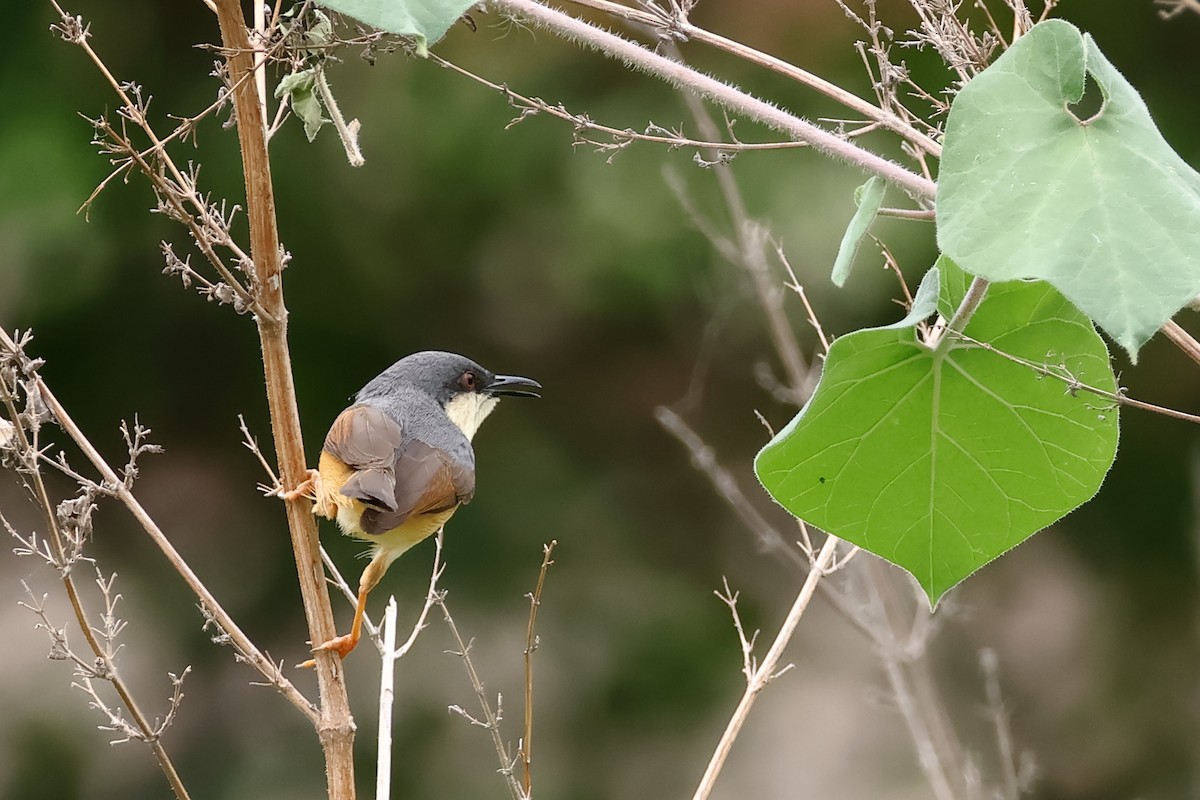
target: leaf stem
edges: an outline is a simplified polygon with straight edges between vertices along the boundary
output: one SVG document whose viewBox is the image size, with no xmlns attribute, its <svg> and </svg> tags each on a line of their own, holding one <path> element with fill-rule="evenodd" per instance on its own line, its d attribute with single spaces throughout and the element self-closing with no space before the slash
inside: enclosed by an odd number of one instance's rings
<svg viewBox="0 0 1200 800">
<path fill-rule="evenodd" d="M 357 119 L 347 123 L 342 114 L 328 83 L 323 66 L 318 66 L 315 72 L 315 84 L 323 104 L 330 115 L 331 120 L 343 144 L 349 164 L 355 167 L 362 167 L 365 163 L 365 159 L 359 146 L 358 139 L 359 123 Z"/>
<path fill-rule="evenodd" d="M 939 316 L 939 324 L 935 326 L 927 344 L 932 349 L 942 349 L 946 348 L 947 334 L 961 334 L 986 295 L 989 283 L 986 279 L 976 276 L 969 286 L 963 299 L 950 320 L 944 324 Z"/>
</svg>

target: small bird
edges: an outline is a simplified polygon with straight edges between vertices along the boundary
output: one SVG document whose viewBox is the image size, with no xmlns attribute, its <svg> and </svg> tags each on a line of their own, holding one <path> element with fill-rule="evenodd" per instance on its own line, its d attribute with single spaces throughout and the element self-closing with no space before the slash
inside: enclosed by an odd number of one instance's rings
<svg viewBox="0 0 1200 800">
<path fill-rule="evenodd" d="M 396 558 L 440 529 L 461 505 L 471 501 L 475 491 L 475 459 L 471 439 L 502 396 L 540 397 L 541 384 L 528 378 L 494 374 L 463 355 L 427 350 L 404 357 L 364 386 L 354 397 L 354 403 L 335 419 L 324 442 L 317 470 L 310 470 L 308 479 L 285 497 L 310 496 L 315 502 L 313 513 L 336 520 L 344 533 L 373 543 L 372 559 L 361 575 L 356 609 L 350 633 L 315 646 L 313 651 L 335 651 L 343 658 L 358 644 L 367 597 Z"/>
</svg>

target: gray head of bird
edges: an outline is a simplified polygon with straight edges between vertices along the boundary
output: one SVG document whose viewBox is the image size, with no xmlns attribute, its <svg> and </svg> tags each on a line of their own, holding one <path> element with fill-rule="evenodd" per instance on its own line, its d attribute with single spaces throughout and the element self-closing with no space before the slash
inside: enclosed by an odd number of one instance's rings
<svg viewBox="0 0 1200 800">
<path fill-rule="evenodd" d="M 390 397 L 405 389 L 414 389 L 432 398 L 470 440 L 484 419 L 495 407 L 502 396 L 540 397 L 541 384 L 531 379 L 517 376 L 496 374 L 464 356 L 442 351 L 422 351 L 402 358 L 367 384 L 356 396 L 356 403 Z"/>
</svg>

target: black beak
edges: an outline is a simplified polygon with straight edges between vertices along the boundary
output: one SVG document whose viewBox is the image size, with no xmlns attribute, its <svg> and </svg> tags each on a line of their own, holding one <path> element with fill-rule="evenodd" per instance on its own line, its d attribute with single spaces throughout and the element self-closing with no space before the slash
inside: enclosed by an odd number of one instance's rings
<svg viewBox="0 0 1200 800">
<path fill-rule="evenodd" d="M 488 386 L 483 390 L 488 394 L 500 396 L 533 397 L 540 397 L 541 384 L 531 379 L 516 376 L 496 375 Z"/>
</svg>

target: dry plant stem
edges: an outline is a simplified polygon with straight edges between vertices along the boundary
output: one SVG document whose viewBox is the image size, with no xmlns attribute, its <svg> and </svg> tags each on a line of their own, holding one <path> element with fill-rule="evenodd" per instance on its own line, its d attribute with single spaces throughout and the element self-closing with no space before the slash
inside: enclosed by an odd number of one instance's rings
<svg viewBox="0 0 1200 800">
<path fill-rule="evenodd" d="M 457 712 L 473 724 L 486 728 L 490 733 L 500 764 L 500 771 L 513 800 L 527 800 L 520 784 L 513 773 L 513 763 L 505 746 L 499 727 L 500 718 L 488 699 L 482 682 L 470 656 L 470 645 L 464 641 L 445 603 L 445 593 L 438 593 L 436 600 L 442 611 L 444 619 L 458 649 L 451 652 L 462 659 L 470 682 L 478 700 L 483 714 L 483 719 L 477 719 L 458 707 L 452 706 L 451 711 Z"/>
<path fill-rule="evenodd" d="M 792 541 L 767 521 L 742 491 L 733 475 L 718 462 L 715 453 L 681 416 L 671 409 L 661 405 L 655 412 L 656 419 L 662 427 L 684 445 L 691 457 L 693 466 L 708 478 L 713 487 L 755 536 L 763 550 L 780 555 L 798 567 L 809 566 L 807 561 Z"/>
<path fill-rule="evenodd" d="M 392 741 L 391 732 L 391 724 L 394 696 L 394 671 L 397 616 L 397 604 L 394 596 L 389 598 L 385 613 L 383 625 L 383 647 L 380 688 L 378 724 L 376 781 L 376 800 L 390 800 L 391 760 Z"/>
<path fill-rule="evenodd" d="M 980 664 L 984 679 L 988 710 L 996 733 L 998 753 L 1003 777 L 1004 800 L 1019 800 L 1021 793 L 1021 783 L 1008 712 L 1005 706 L 1000 688 L 998 656 L 994 650 L 984 649 L 980 654 Z"/>
<path fill-rule="evenodd" d="M 88 42 L 85 34 L 71 41 L 82 49 L 121 99 L 124 109 L 152 143 L 153 151 L 161 156 L 163 164 L 174 182 L 181 188 L 187 187 L 187 199 L 202 217 L 208 217 L 207 205 L 196 193 L 192 184 L 180 171 L 175 163 L 167 154 L 164 140 L 160 139 L 136 103 L 126 90 L 126 85 L 116 79 L 103 61 Z M 208 244 L 199 226 L 191 215 L 183 214 L 192 222 L 188 223 L 197 245 L 209 260 L 222 279 L 256 314 L 265 315 L 269 313 L 246 289 L 229 270 Z M 246 258 L 244 254 L 231 239 L 227 244 L 238 259 Z M 138 155 L 139 166 L 149 176 L 156 172 Z M 64 20 L 70 18 L 56 0 L 51 0 L 52 5 Z M 88 205 L 92 197 L 83 206 Z"/>
<path fill-rule="evenodd" d="M 758 695 L 778 673 L 778 664 L 821 579 L 833 561 L 839 539 L 828 535 L 817 556 L 796 599 L 777 636 L 752 677 L 716 748 L 692 800 L 706 800 L 713 790 L 716 780 L 743 725 Z"/>
<path fill-rule="evenodd" d="M 1039 375 L 1054 378 L 1063 382 L 1069 392 L 1083 391 L 1103 398 L 1115 404 L 1152 412 L 1182 421 L 1200 424 L 1200 416 L 1131 398 L 1119 391 L 1114 393 L 1082 383 L 1064 367 L 1054 368 L 1018 357 L 999 349 L 987 342 L 980 341 L 959 332 L 956 337 L 974 346 L 980 347 L 1008 360 L 1030 369 Z"/>
<path fill-rule="evenodd" d="M 229 637 L 241 656 L 255 668 L 295 706 L 315 723 L 318 717 L 317 710 L 280 671 L 277 665 L 262 653 L 238 626 L 193 571 L 152 518 L 79 428 L 39 375 L 36 379 L 39 393 L 58 424 L 100 474 L 104 484 L 128 509 L 189 587 Z M 10 353 L 16 353 L 16 345 L 4 330 L 0 328 L 0 344 Z"/>
<path fill-rule="evenodd" d="M 710 45 L 777 73 L 819 92 L 903 137 L 933 156 L 940 156 L 941 148 L 939 144 L 898 117 L 840 87 L 785 61 L 694 25 L 684 18 L 673 17 L 668 20 L 653 14 L 606 0 L 568 0 L 573 4 L 591 8 L 662 31 L 672 37 L 682 37 Z"/>
<path fill-rule="evenodd" d="M 109 653 L 99 641 L 81 600 L 73 576 L 69 570 L 60 570 L 60 577 L 78 626 L 97 662 L 96 670 L 112 685 L 155 757 L 175 796 L 181 800 L 189 800 L 190 796 L 154 728 L 141 709 L 118 671 Z M 58 564 L 65 563 L 65 550 L 55 514 L 55 506 L 50 499 L 40 469 L 29 469 L 38 505 L 44 514 L 46 529 Z M 12 430 L 22 454 L 34 454 L 38 448 L 26 438 L 24 426 L 16 423 Z M 4 382 L 0 380 L 0 392 L 10 419 L 18 420 L 17 410 Z M 53 414 L 57 412 L 57 403 L 46 402 Z M 51 400 L 47 393 L 43 393 L 43 400 Z M 0 329 L 0 335 L 7 339 L 7 335 Z M 123 485 L 113 475 L 116 485 Z M 39 378 L 39 389 L 45 392 Z"/>
<path fill-rule="evenodd" d="M 895 572 L 877 557 L 869 560 L 869 587 L 882 630 L 875 635 L 877 648 L 892 695 L 917 751 L 918 762 L 938 800 L 955 800 L 958 796 L 951 785 L 950 775 L 963 775 L 961 749 L 946 719 L 924 659 L 924 641 L 917 654 L 909 654 L 908 661 L 916 667 L 912 675 L 901 660 L 910 631 L 905 620 L 900 619 L 900 609 L 905 605 L 896 589 Z"/>
<path fill-rule="evenodd" d="M 390 799 L 392 726 L 393 712 L 395 663 L 409 652 L 419 634 L 425 627 L 428 613 L 438 600 L 437 584 L 445 568 L 441 560 L 444 542 L 444 528 L 435 537 L 436 546 L 432 570 L 424 604 L 407 640 L 396 648 L 396 599 L 390 596 L 382 628 L 383 638 L 364 616 L 364 623 L 371 628 L 371 636 L 381 653 L 381 673 L 377 745 L 376 800 Z M 343 591 L 352 606 L 357 605 L 357 599 L 322 547 L 322 558 L 337 584 Z"/>
<path fill-rule="evenodd" d="M 1196 363 L 1200 365 L 1200 343 L 1194 337 L 1171 319 L 1161 329 L 1166 337 Z"/>
<path fill-rule="evenodd" d="M 660 78 L 679 88 L 684 88 L 734 112 L 781 131 L 797 141 L 804 141 L 825 155 L 847 162 L 867 172 L 878 175 L 919 199 L 932 200 L 935 195 L 935 183 L 766 102 L 738 90 L 731 86 L 655 53 L 636 43 L 560 11 L 549 8 L 533 0 L 491 0 L 490 4 L 578 43 L 587 45 L 636 69 Z"/>
<path fill-rule="evenodd" d="M 1156 4 L 1162 7 L 1159 13 L 1163 19 L 1170 19 L 1187 11 L 1190 11 L 1200 15 L 1200 0 L 1156 0 Z"/>
<path fill-rule="evenodd" d="M 789 387 L 797 405 L 803 405 L 805 389 L 809 382 L 810 372 L 793 333 L 784 308 L 782 290 L 772 278 L 766 260 L 766 246 L 770 237 L 766 229 L 751 220 L 738 184 L 729 165 L 717 163 L 714 169 L 721 194 L 734 227 L 740 264 L 749 275 L 761 307 L 766 317 L 770 335 L 787 374 Z M 702 135 L 710 139 L 718 138 L 718 128 L 695 95 L 684 91 L 683 98 Z M 677 45 L 669 44 L 669 54 L 678 61 L 682 58 Z"/>
<path fill-rule="evenodd" d="M 586 130 L 612 137 L 613 142 L 597 142 L 577 136 L 575 144 L 586 143 L 595 145 L 599 148 L 616 150 L 633 141 L 665 145 L 670 148 L 685 147 L 707 148 L 724 153 L 745 151 L 791 149 L 808 146 L 803 142 L 790 141 L 753 143 L 724 143 L 717 141 L 701 141 L 682 136 L 638 132 L 631 129 L 619 129 L 597 123 L 582 114 L 572 114 L 561 105 L 553 105 L 537 98 L 531 98 L 514 91 L 504 84 L 498 84 L 430 52 L 428 59 L 434 63 L 458 73 L 506 96 L 511 104 L 523 114 L 509 123 L 510 127 L 523 119 L 525 115 L 533 113 L 546 114 L 570 123 L 579 131 Z"/>
<path fill-rule="evenodd" d="M 536 621 L 546 577 L 549 567 L 553 564 L 552 555 L 558 541 L 553 540 L 543 547 L 544 554 L 535 589 L 528 596 L 530 603 L 530 611 L 527 626 L 527 637 L 524 655 L 525 676 L 524 687 L 525 698 L 524 713 L 524 734 L 519 752 L 523 768 L 523 789 L 526 797 L 532 797 L 533 670 L 532 665 L 533 654 L 539 644 L 536 634 Z"/>
<path fill-rule="evenodd" d="M 269 160 L 256 82 L 243 79 L 253 71 L 253 60 L 243 14 L 238 0 L 217 0 L 218 21 L 228 61 L 247 196 L 247 210 L 257 298 L 270 317 L 256 316 L 262 349 L 268 403 L 281 480 L 286 488 L 300 484 L 307 472 L 287 339 L 287 311 L 282 293 L 281 252 L 277 229 Z M 320 719 L 317 726 L 326 762 L 327 787 L 329 800 L 353 800 L 355 793 L 353 771 L 354 724 L 350 710 L 340 657 L 324 650 L 315 655 L 320 697 Z M 317 643 L 331 640 L 336 634 L 330 599 L 320 562 L 317 529 L 309 501 L 300 498 L 284 502 L 311 642 Z"/>
</svg>

